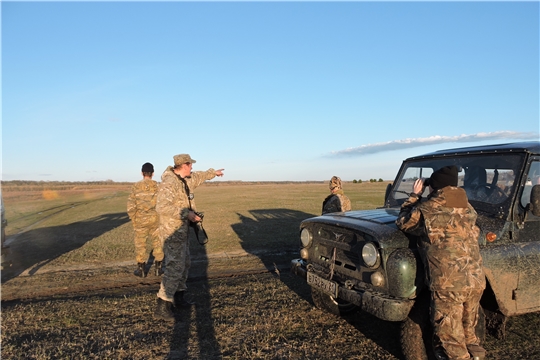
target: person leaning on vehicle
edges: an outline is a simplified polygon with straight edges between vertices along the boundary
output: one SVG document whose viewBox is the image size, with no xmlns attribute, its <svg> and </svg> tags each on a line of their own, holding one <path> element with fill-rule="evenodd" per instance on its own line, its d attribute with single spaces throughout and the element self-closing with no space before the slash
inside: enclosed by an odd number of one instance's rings
<svg viewBox="0 0 540 360">
<path fill-rule="evenodd" d="M 402 231 L 419 236 L 419 247 L 426 271 L 426 276 L 431 292 L 431 319 L 434 331 L 434 350 L 438 359 L 464 360 L 469 359 L 484 359 L 485 351 L 480 345 L 480 341 L 474 332 L 478 319 L 479 302 L 486 284 L 482 268 L 482 262 L 478 243 L 479 229 L 476 225 L 477 213 L 469 203 L 464 189 L 457 187 L 458 171 L 455 166 L 448 166 L 435 171 L 425 183 L 420 179 L 416 180 L 413 186 L 413 192 L 409 198 L 402 206 L 396 224 Z M 431 191 L 426 200 L 422 202 L 421 195 L 426 184 L 430 186 Z"/>
<path fill-rule="evenodd" d="M 154 259 L 155 275 L 159 276 L 163 273 L 162 268 L 162 263 L 164 256 L 162 248 L 161 240 L 158 235 L 159 218 L 155 208 L 156 206 L 158 185 L 156 181 L 152 180 L 154 172 L 154 166 L 150 163 L 144 163 L 141 170 L 143 179 L 133 185 L 127 203 L 127 213 L 132 222 L 135 233 L 135 239 L 134 237 L 137 267 L 134 273 L 137 276 L 146 277 L 146 262 L 147 258 L 146 251 L 146 244 L 149 238 L 152 243 L 152 252 Z"/>
<path fill-rule="evenodd" d="M 223 176 L 223 169 L 192 172 L 192 164 L 196 162 L 187 154 L 174 155 L 174 167 L 170 166 L 165 170 L 161 177 L 162 181 L 158 189 L 157 204 L 156 209 L 159 215 L 160 221 L 159 232 L 165 255 L 165 269 L 157 297 L 157 306 L 154 314 L 156 318 L 174 322 L 173 308 L 189 307 L 194 304 L 184 298 L 188 273 L 191 264 L 188 238 L 190 222 L 201 222 L 201 218 L 196 212 L 192 191 L 206 180 L 210 180 L 217 176 Z"/>
<path fill-rule="evenodd" d="M 334 175 L 329 182 L 330 195 L 327 196 L 323 202 L 322 209 L 322 214 L 334 212 L 343 212 L 351 210 L 351 204 L 350 200 L 344 193 L 342 187 L 342 183 L 340 178 Z"/>
</svg>

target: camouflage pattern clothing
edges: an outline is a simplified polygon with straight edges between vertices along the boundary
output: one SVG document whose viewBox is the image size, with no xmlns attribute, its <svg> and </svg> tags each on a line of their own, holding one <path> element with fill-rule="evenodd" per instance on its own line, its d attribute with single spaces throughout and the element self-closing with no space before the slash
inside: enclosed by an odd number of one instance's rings
<svg viewBox="0 0 540 360">
<path fill-rule="evenodd" d="M 190 209 L 196 211 L 194 200 L 189 198 L 189 194 L 204 181 L 213 179 L 216 175 L 216 171 L 212 169 L 205 171 L 192 172 L 190 177 L 182 178 L 174 173 L 173 167 L 169 166 L 162 175 L 162 180 L 158 192 L 156 209 L 159 215 L 160 221 L 159 233 L 161 238 L 165 255 L 165 272 L 163 276 L 159 291 L 157 296 L 163 300 L 174 303 L 174 293 L 186 290 L 186 282 L 191 264 L 188 239 L 189 229 L 189 223 L 188 216 Z"/>
<path fill-rule="evenodd" d="M 330 213 L 335 212 L 343 212 L 351 210 L 351 203 L 349 198 L 344 195 L 342 188 L 342 182 L 340 178 L 334 175 L 329 182 L 329 187 L 331 194 L 325 198 L 323 202 L 322 209 L 322 214 Z"/>
<path fill-rule="evenodd" d="M 158 185 L 156 181 L 149 179 L 143 179 L 133 185 L 127 203 L 127 213 L 132 222 L 135 233 L 135 245 L 136 259 L 137 263 L 145 263 L 148 257 L 146 253 L 146 243 L 149 238 L 152 243 L 152 253 L 156 261 L 162 261 L 164 257 L 161 241 L 158 235 L 159 219 L 155 208 L 156 206 Z"/>
<path fill-rule="evenodd" d="M 396 224 L 402 230 L 419 237 L 419 248 L 426 270 L 427 281 L 432 295 L 431 319 L 434 325 L 435 345 L 442 345 L 449 359 L 471 359 L 466 346 L 479 346 L 479 340 L 475 334 L 475 327 L 477 323 L 479 301 L 485 285 L 485 279 L 482 269 L 482 262 L 478 243 L 479 229 L 476 224 L 477 213 L 469 203 L 464 189 L 452 186 L 447 186 L 431 193 L 426 201 L 419 201 L 420 197 L 414 193 L 403 205 Z"/>
<path fill-rule="evenodd" d="M 323 202 L 322 209 L 322 214 L 330 213 L 335 212 L 343 212 L 351 210 L 351 203 L 349 198 L 345 194 L 344 196 L 343 190 L 338 190 L 333 194 L 327 196 Z"/>
</svg>

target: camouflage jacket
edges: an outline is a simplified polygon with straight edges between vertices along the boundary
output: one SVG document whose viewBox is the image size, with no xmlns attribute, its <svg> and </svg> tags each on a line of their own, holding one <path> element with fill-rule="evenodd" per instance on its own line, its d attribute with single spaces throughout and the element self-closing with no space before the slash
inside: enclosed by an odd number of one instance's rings
<svg viewBox="0 0 540 360">
<path fill-rule="evenodd" d="M 322 214 L 330 213 L 335 212 L 343 212 L 351 210 L 351 203 L 349 198 L 344 194 L 342 190 L 338 190 L 335 194 L 331 194 L 325 198 L 323 202 L 322 209 Z"/>
<path fill-rule="evenodd" d="M 192 172 L 190 177 L 187 177 L 182 180 L 179 176 L 174 173 L 173 169 L 170 165 L 162 175 L 157 197 L 157 202 L 156 209 L 160 217 L 160 225 L 162 236 L 169 236 L 184 225 L 187 232 L 187 226 L 189 223 L 187 219 L 190 209 L 196 210 L 194 199 L 189 200 L 189 194 L 197 187 L 205 181 L 213 179 L 216 175 L 214 169 L 203 171 Z"/>
<path fill-rule="evenodd" d="M 155 225 L 157 226 L 158 220 L 158 216 L 155 209 L 156 205 L 158 185 L 156 181 L 149 179 L 143 179 L 132 186 L 131 192 L 128 198 L 127 207 L 127 212 L 135 227 L 143 227 Z"/>
<path fill-rule="evenodd" d="M 418 201 L 420 197 L 412 196 L 402 205 L 396 224 L 403 231 L 418 236 L 418 245 L 425 266 L 428 285 L 432 291 L 442 290 L 459 291 L 465 291 L 471 289 L 485 288 L 485 279 L 482 268 L 482 262 L 478 243 L 479 229 L 476 225 L 477 213 L 469 203 L 465 191 L 461 188 L 448 186 L 430 193 L 426 201 Z"/>
</svg>

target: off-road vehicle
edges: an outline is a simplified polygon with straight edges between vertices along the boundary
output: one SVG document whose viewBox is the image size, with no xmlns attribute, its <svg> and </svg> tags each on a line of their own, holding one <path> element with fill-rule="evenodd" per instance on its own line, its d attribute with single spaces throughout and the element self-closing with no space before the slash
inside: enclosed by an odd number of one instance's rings
<svg viewBox="0 0 540 360">
<path fill-rule="evenodd" d="M 417 238 L 399 231 L 395 223 L 401 206 L 412 191 L 414 181 L 419 178 L 428 178 L 432 172 L 444 166 L 455 165 L 459 170 L 459 185 L 466 190 L 469 201 L 478 213 L 477 224 L 481 231 L 479 241 L 487 285 L 481 301 L 480 318 L 476 331 L 484 339 L 486 326 L 496 335 L 503 337 L 506 318 L 540 310 L 540 142 L 524 142 L 444 150 L 405 159 L 393 183 L 387 186 L 383 207 L 371 210 L 332 213 L 304 220 L 300 226 L 300 258 L 291 261 L 291 271 L 304 278 L 311 287 L 313 303 L 318 307 L 339 316 L 360 309 L 384 320 L 402 322 L 401 339 L 402 350 L 407 359 L 427 359 L 432 357 L 431 328 L 429 321 L 429 291 L 424 281 L 424 269 L 417 250 Z M 429 195 L 427 189 L 422 197 Z"/>
</svg>

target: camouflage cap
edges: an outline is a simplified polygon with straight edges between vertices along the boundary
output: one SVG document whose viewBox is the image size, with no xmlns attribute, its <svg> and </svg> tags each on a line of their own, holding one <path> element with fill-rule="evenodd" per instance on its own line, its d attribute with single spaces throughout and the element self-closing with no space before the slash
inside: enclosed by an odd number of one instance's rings
<svg viewBox="0 0 540 360">
<path fill-rule="evenodd" d="M 330 181 L 329 183 L 329 187 L 331 191 L 332 190 L 336 188 L 341 189 L 342 187 L 342 183 L 340 178 L 336 176 L 333 176 Z"/>
<path fill-rule="evenodd" d="M 192 159 L 189 154 L 178 154 L 173 157 L 174 161 L 174 165 L 177 166 L 187 163 L 196 163 L 196 160 Z"/>
</svg>

